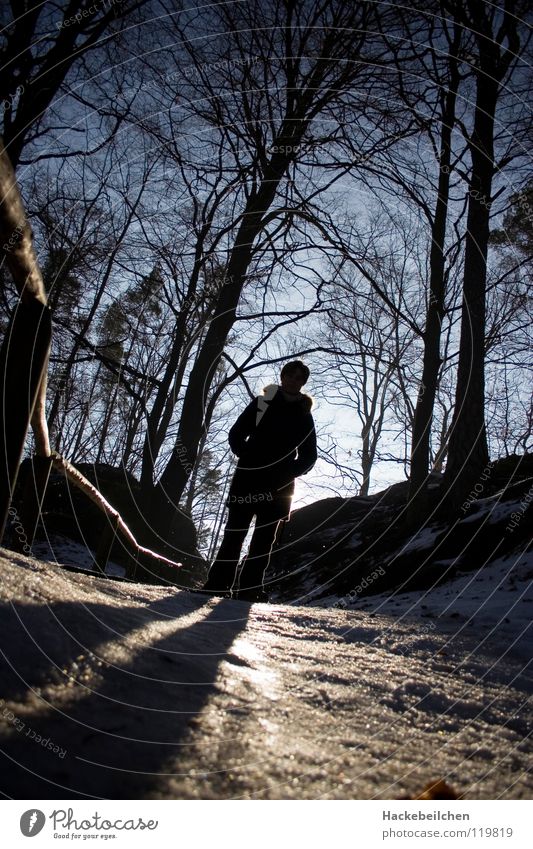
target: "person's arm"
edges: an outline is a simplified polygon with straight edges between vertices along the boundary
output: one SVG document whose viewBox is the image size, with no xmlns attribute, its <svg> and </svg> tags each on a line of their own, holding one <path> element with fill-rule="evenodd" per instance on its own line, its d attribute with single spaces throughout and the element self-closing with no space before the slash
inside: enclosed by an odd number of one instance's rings
<svg viewBox="0 0 533 849">
<path fill-rule="evenodd" d="M 317 459 L 316 433 L 312 416 L 309 413 L 309 427 L 307 436 L 298 447 L 298 456 L 295 462 L 295 478 L 305 474 L 311 470 L 315 464 Z"/>
<path fill-rule="evenodd" d="M 245 449 L 247 439 L 251 434 L 255 428 L 255 424 L 257 408 L 257 399 L 253 399 L 241 414 L 229 431 L 228 438 L 231 450 L 239 458 Z"/>
</svg>

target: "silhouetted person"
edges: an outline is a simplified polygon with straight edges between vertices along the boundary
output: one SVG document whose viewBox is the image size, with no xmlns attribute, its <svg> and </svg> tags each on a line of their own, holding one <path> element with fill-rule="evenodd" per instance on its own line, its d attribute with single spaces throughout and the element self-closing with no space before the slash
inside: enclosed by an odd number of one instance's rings
<svg viewBox="0 0 533 849">
<path fill-rule="evenodd" d="M 310 471 L 317 459 L 315 427 L 311 413 L 312 398 L 300 391 L 309 376 L 309 369 L 300 360 L 286 363 L 281 372 L 281 385 L 268 385 L 262 394 L 253 400 L 239 417 L 229 432 L 229 445 L 239 459 L 227 500 L 229 511 L 223 539 L 217 557 L 212 566 L 204 589 L 217 593 L 229 593 L 234 584 L 242 546 L 254 516 L 256 523 L 248 554 L 241 571 L 238 597 L 252 601 L 266 598 L 262 587 L 263 578 L 280 523 L 289 516 L 296 478 Z"/>
</svg>

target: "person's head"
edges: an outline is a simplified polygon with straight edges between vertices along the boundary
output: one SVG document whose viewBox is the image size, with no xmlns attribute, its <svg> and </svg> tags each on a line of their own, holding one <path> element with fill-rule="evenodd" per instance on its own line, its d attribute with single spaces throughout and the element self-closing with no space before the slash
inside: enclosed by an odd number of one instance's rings
<svg viewBox="0 0 533 849">
<path fill-rule="evenodd" d="M 295 394 L 299 393 L 302 387 L 307 381 L 310 373 L 309 369 L 302 361 L 296 360 L 285 364 L 282 369 L 280 374 L 281 380 L 281 385 L 283 390 L 291 394 Z"/>
</svg>

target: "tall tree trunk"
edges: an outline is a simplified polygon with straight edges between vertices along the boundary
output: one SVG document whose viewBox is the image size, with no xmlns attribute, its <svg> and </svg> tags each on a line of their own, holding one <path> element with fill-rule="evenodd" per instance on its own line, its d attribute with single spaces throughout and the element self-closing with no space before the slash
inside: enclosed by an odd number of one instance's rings
<svg viewBox="0 0 533 849">
<path fill-rule="evenodd" d="M 469 191 L 459 358 L 454 412 L 452 421 L 444 483 L 443 508 L 456 510 L 477 483 L 489 460 L 485 422 L 485 330 L 487 258 L 489 233 L 490 203 L 495 166 L 494 155 L 494 135 L 495 113 L 501 84 L 512 58 L 518 51 L 517 21 L 510 13 L 506 3 L 504 20 L 498 31 L 499 39 L 508 38 L 509 49 L 502 48 L 494 33 L 484 5 L 477 0 L 472 0 L 467 4 L 468 24 L 476 34 L 479 52 L 476 86 L 476 101 L 473 131 L 470 142 L 472 164 Z"/>
<path fill-rule="evenodd" d="M 441 331 L 445 308 L 445 266 L 444 251 L 449 201 L 452 132 L 455 121 L 455 108 L 459 81 L 458 62 L 452 53 L 450 59 L 450 81 L 444 102 L 439 163 L 438 195 L 431 233 L 429 297 L 424 335 L 424 348 L 422 377 L 415 410 L 412 436 L 408 520 L 419 517 L 421 503 L 426 497 L 426 486 L 429 470 L 430 438 L 441 363 L 440 351 Z M 458 47 L 457 37 L 454 47 Z"/>
<path fill-rule="evenodd" d="M 361 497 L 365 497 L 369 494 L 370 477 L 372 466 L 372 459 L 370 449 L 370 434 L 371 426 L 368 421 L 363 427 L 361 433 L 362 443 L 361 460 L 362 482 L 358 495 Z"/>
<path fill-rule="evenodd" d="M 143 446 L 140 482 L 143 492 L 151 492 L 154 482 L 154 469 L 156 460 L 164 441 L 181 386 L 186 365 L 183 348 L 188 309 L 185 305 L 176 318 L 176 326 L 174 332 L 174 338 L 163 377 L 160 382 L 153 404 L 147 419 L 146 433 Z M 193 301 L 196 293 L 201 269 L 201 258 L 209 228 L 205 226 L 198 235 L 195 248 L 195 263 L 190 277 L 185 299 L 185 304 Z"/>
<path fill-rule="evenodd" d="M 454 412 L 452 421 L 445 478 L 446 504 L 453 509 L 459 506 L 470 489 L 477 481 L 488 461 L 488 450 L 485 423 L 485 359 L 486 263 L 488 246 L 490 202 L 493 172 L 492 134 L 498 83 L 486 79 L 486 86 L 479 86 L 476 107 L 476 127 L 473 138 L 476 147 L 472 152 L 473 163 L 469 194 L 465 255 L 460 345 Z"/>
<path fill-rule="evenodd" d="M 166 534 L 197 458 L 199 444 L 204 432 L 204 412 L 209 391 L 227 339 L 236 318 L 236 311 L 253 255 L 253 244 L 263 226 L 263 219 L 273 201 L 280 182 L 291 160 L 291 154 L 274 153 L 270 162 L 259 190 L 249 200 L 230 257 L 227 269 L 227 283 L 221 290 L 209 328 L 190 374 L 184 399 L 179 429 L 174 451 L 156 486 L 147 494 L 146 509 L 152 530 L 159 529 Z M 306 128 L 306 122 L 302 121 L 298 128 L 298 136 L 290 136 L 291 149 L 299 144 Z"/>
</svg>

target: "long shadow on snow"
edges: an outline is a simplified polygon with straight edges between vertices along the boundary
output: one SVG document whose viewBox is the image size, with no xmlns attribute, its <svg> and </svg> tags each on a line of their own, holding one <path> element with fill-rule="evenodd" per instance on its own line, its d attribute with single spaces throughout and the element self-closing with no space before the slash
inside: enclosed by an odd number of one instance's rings
<svg viewBox="0 0 533 849">
<path fill-rule="evenodd" d="M 110 643 L 104 654 L 108 661 L 96 669 L 99 680 L 59 689 L 63 701 L 29 717 L 21 711 L 16 718 L 25 725 L 19 732 L 13 722 L 1 748 L 3 765 L 0 793 L 9 798 L 141 798 L 150 795 L 162 783 L 158 775 L 170 760 L 177 757 L 193 720 L 216 690 L 214 685 L 220 662 L 226 658 L 236 637 L 246 626 L 250 605 L 220 600 L 202 620 L 181 628 L 179 618 L 204 606 L 205 598 L 187 595 L 185 611 L 182 595 L 173 594 L 144 607 L 116 608 L 111 605 L 70 603 L 35 607 L 23 609 L 22 621 L 41 637 L 36 647 L 15 615 L 10 622 L 8 643 L 2 638 L 3 649 L 23 679 L 10 672 L 11 692 L 19 694 L 23 688 L 41 686 L 51 679 L 50 669 L 66 668 L 79 656 Z M 171 633 L 152 639 L 133 633 L 141 627 L 154 627 L 159 622 L 171 627 Z M 125 642 L 132 654 L 123 659 L 110 641 Z M 18 663 L 21 652 L 15 648 L 17 635 L 29 649 Z M 56 671 L 51 678 L 65 685 L 65 677 Z M 49 748 L 31 738 L 37 735 L 50 742 Z M 49 750 L 58 746 L 66 755 Z M 43 653 L 49 666 L 43 670 Z M 88 669 L 95 669 L 94 656 Z"/>
</svg>

